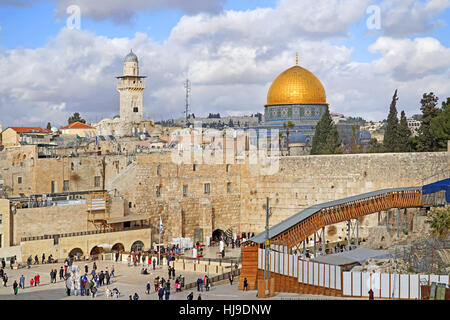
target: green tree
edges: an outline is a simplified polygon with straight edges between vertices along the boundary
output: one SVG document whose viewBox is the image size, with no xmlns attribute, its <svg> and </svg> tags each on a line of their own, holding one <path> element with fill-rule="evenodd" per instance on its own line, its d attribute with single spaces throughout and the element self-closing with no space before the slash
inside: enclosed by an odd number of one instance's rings
<svg viewBox="0 0 450 320">
<path fill-rule="evenodd" d="M 376 138 L 371 138 L 368 145 L 368 152 L 371 153 L 380 153 L 385 151 L 384 149 L 384 145 L 378 142 Z"/>
<path fill-rule="evenodd" d="M 291 129 L 295 127 L 294 123 L 290 121 L 286 122 L 283 123 L 283 127 L 286 131 L 286 139 L 288 154 L 290 150 L 289 147 L 289 133 L 290 135 L 289 129 Z"/>
<path fill-rule="evenodd" d="M 398 131 L 398 150 L 396 151 L 402 152 L 406 152 L 410 151 L 409 148 L 409 139 L 411 136 L 411 131 L 408 126 L 407 119 L 404 111 L 401 111 L 400 124 L 399 122 Z"/>
<path fill-rule="evenodd" d="M 424 94 L 421 100 L 421 108 L 422 114 L 421 125 L 418 131 L 418 138 L 417 151 L 422 152 L 427 152 L 438 151 L 439 147 L 437 142 L 430 132 L 431 121 L 438 116 L 441 110 L 436 107 L 438 99 L 431 91 L 429 94 Z"/>
<path fill-rule="evenodd" d="M 447 239 L 448 232 L 450 228 L 450 208 L 434 208 L 430 213 L 426 221 L 430 226 L 431 231 L 432 235 L 443 240 Z"/>
<path fill-rule="evenodd" d="M 86 121 L 79 116 L 81 115 L 77 112 L 75 112 L 70 118 L 69 116 L 68 123 L 69 124 L 73 124 L 71 123 L 77 122 L 86 123 Z"/>
<path fill-rule="evenodd" d="M 47 128 L 49 130 L 51 130 L 51 123 L 49 122 L 48 121 L 46 129 Z"/>
<path fill-rule="evenodd" d="M 350 153 L 356 153 L 360 152 L 361 148 L 360 145 L 357 144 L 358 139 L 357 134 L 358 130 L 358 126 L 355 124 L 356 125 L 352 125 L 351 129 L 352 131 L 351 140 Z"/>
<path fill-rule="evenodd" d="M 396 88 L 390 107 L 389 114 L 387 120 L 387 125 L 386 130 L 384 136 L 383 142 L 386 152 L 394 152 L 398 151 L 399 142 L 398 141 L 398 119 L 396 105 L 398 99 L 397 92 Z"/>
<path fill-rule="evenodd" d="M 312 143 L 311 154 L 333 154 L 342 153 L 341 142 L 336 126 L 331 118 L 328 106 L 325 112 L 315 128 L 315 132 Z"/>
<path fill-rule="evenodd" d="M 447 97 L 447 101 L 442 101 L 442 108 L 440 114 L 436 117 L 431 120 L 430 127 L 430 133 L 434 140 L 436 141 L 438 150 L 445 151 L 447 148 L 447 141 L 450 140 L 450 97 Z"/>
</svg>

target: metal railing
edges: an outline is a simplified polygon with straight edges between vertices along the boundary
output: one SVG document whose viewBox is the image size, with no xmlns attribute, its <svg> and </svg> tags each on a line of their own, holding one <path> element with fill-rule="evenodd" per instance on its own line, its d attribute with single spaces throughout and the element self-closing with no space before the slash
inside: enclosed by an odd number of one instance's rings
<svg viewBox="0 0 450 320">
<path fill-rule="evenodd" d="M 217 282 L 229 279 L 230 272 L 234 277 L 235 277 L 239 276 L 241 272 L 241 269 L 236 269 L 229 272 L 224 273 L 220 275 L 219 275 L 209 278 L 211 282 L 211 284 L 215 282 Z M 193 288 L 197 288 L 197 282 L 194 282 L 186 284 L 185 283 L 184 290 L 187 290 Z"/>
<path fill-rule="evenodd" d="M 124 228 L 109 230 L 95 230 L 79 232 L 75 232 L 62 234 L 57 234 L 38 236 L 26 237 L 22 237 L 21 240 L 22 242 L 29 241 L 41 240 L 68 237 L 82 236 L 96 234 L 112 233 L 117 232 L 130 231 L 146 229 L 151 229 L 150 227 L 146 226 L 133 226 L 135 227 Z"/>
</svg>

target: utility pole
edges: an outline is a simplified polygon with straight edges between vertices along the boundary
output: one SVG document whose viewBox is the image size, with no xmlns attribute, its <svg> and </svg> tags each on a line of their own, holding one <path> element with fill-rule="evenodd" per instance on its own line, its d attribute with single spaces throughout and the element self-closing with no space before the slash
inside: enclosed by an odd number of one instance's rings
<svg viewBox="0 0 450 320">
<path fill-rule="evenodd" d="M 186 90 L 185 101 L 185 109 L 184 114 L 185 112 L 186 125 L 187 125 L 189 113 L 187 112 L 191 111 L 189 109 L 189 94 L 191 90 L 191 84 L 189 80 L 190 79 L 186 79 L 185 83 L 184 81 L 185 92 Z"/>
<path fill-rule="evenodd" d="M 266 197 L 266 220 L 265 233 L 266 231 L 265 238 L 265 268 L 264 279 L 267 280 L 269 279 L 269 199 L 270 198 Z"/>
</svg>

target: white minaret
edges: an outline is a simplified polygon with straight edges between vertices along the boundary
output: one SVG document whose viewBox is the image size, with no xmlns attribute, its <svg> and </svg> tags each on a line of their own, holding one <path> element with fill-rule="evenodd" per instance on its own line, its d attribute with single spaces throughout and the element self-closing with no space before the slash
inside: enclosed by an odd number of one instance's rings
<svg viewBox="0 0 450 320">
<path fill-rule="evenodd" d="M 131 51 L 125 58 L 123 72 L 123 76 L 117 77 L 118 81 L 117 88 L 120 94 L 120 120 L 128 122 L 139 122 L 143 120 L 143 93 L 145 86 L 143 79 L 146 76 L 139 76 L 138 57 Z"/>
</svg>

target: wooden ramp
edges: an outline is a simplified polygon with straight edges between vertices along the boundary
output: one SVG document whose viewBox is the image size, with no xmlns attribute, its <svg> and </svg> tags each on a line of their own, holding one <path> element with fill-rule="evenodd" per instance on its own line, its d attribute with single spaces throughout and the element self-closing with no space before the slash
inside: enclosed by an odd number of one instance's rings
<svg viewBox="0 0 450 320">
<path fill-rule="evenodd" d="M 247 247 L 242 247 L 242 266 L 241 275 L 239 281 L 238 289 L 243 291 L 243 284 L 244 278 L 247 278 L 248 284 L 248 290 L 257 290 L 257 283 L 258 261 L 258 246 L 249 246 Z"/>
</svg>

